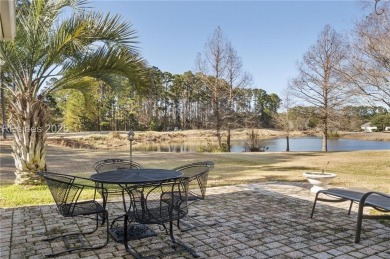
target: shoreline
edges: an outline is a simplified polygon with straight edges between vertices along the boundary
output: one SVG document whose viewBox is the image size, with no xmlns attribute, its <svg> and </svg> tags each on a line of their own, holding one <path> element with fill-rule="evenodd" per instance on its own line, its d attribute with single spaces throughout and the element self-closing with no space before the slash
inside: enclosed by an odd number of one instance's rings
<svg viewBox="0 0 390 259">
<path fill-rule="evenodd" d="M 275 181 L 303 181 L 302 173 L 308 171 L 319 171 L 330 162 L 327 170 L 338 173 L 339 177 L 334 181 L 335 186 L 354 186 L 387 191 L 389 187 L 386 180 L 389 176 L 389 159 L 390 149 L 384 150 L 375 150 L 324 152 L 320 151 L 306 152 L 295 151 L 289 152 L 245 152 L 227 153 L 223 152 L 187 153 L 156 152 L 144 151 L 133 151 L 134 159 L 146 168 L 174 168 L 186 163 L 210 160 L 217 164 L 210 178 L 210 186 L 229 185 L 252 182 Z M 54 145 L 49 139 L 46 155 L 47 167 L 49 171 L 68 174 L 78 174 L 85 177 L 94 172 L 92 165 L 97 161 L 109 158 L 129 159 L 129 142 L 126 137 L 126 132 L 120 132 L 124 135 L 103 133 L 104 137 L 97 134 L 87 138 L 94 142 L 101 141 L 99 148 L 88 148 L 81 146 Z M 12 139 L 5 141 L 0 141 L 0 179 L 1 184 L 12 184 L 15 179 L 15 163 L 11 154 Z M 193 138 L 194 132 L 174 132 L 161 133 L 149 132 L 145 133 L 136 132 L 136 142 L 140 143 L 140 135 L 144 134 L 143 138 L 151 138 L 159 136 L 166 141 L 169 133 L 170 138 L 179 137 L 183 140 L 195 141 L 200 138 L 215 138 L 214 132 L 203 132 L 197 131 L 196 138 L 189 139 L 190 133 Z M 374 133 L 364 133 L 352 135 L 356 138 L 379 137 Z M 269 137 L 282 137 L 284 135 L 269 131 Z M 79 143 L 76 139 L 64 138 L 62 140 Z M 246 135 L 242 131 L 234 132 L 242 137 Z"/>
<path fill-rule="evenodd" d="M 216 137 L 215 130 L 182 130 L 178 131 L 167 131 L 163 132 L 153 131 L 135 131 L 135 142 L 166 142 L 193 141 L 209 139 L 213 141 Z M 91 138 L 93 139 L 116 138 L 123 139 L 127 139 L 127 131 L 120 131 L 116 132 L 110 131 L 98 131 L 94 132 L 79 132 L 57 133 L 47 133 L 47 141 L 59 139 L 73 139 L 82 140 Z M 390 142 L 390 132 L 338 132 L 340 139 L 349 139 L 373 141 L 381 141 Z M 287 134 L 283 131 L 270 129 L 255 129 L 260 139 L 266 139 L 285 138 Z M 251 129 L 236 129 L 231 131 L 231 140 L 240 140 L 247 139 Z M 303 137 L 321 137 L 321 133 L 312 131 L 292 131 L 289 135 L 290 138 Z M 7 140 L 0 139 L 0 142 L 5 142 L 12 141 L 13 137 L 11 134 L 7 134 Z M 226 140 L 226 131 L 221 131 L 222 139 Z"/>
<path fill-rule="evenodd" d="M 366 132 L 346 132 L 340 134 L 340 138 L 349 139 L 363 140 L 372 141 L 381 141 L 390 142 L 390 132 L 374 132 L 370 133 Z"/>
</svg>

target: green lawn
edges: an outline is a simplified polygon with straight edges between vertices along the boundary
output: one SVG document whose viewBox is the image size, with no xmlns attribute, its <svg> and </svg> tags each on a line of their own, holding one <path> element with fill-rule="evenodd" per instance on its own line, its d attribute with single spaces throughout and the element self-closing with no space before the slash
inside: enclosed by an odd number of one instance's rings
<svg viewBox="0 0 390 259">
<path fill-rule="evenodd" d="M 333 180 L 332 185 L 349 188 L 356 188 L 368 190 L 373 190 L 390 193 L 390 151 L 354 151 L 350 152 L 288 152 L 240 153 L 178 153 L 134 152 L 135 160 L 147 168 L 171 168 L 196 161 L 209 160 L 215 162 L 215 168 L 210 172 L 208 186 L 216 186 L 269 181 L 293 181 L 307 182 L 301 174 L 306 171 L 319 171 L 326 166 L 328 161 L 327 171 L 336 173 L 337 177 Z M 3 183 L 0 190 L 0 207 L 11 207 L 35 204 L 46 204 L 54 202 L 49 192 L 45 186 L 29 187 L 21 187 Z M 65 159 L 69 160 L 73 155 L 80 161 L 79 165 L 92 164 L 107 154 L 102 151 L 95 151 L 75 150 L 73 154 L 66 154 Z M 63 173 L 66 169 L 71 174 L 86 176 L 92 173 L 92 168 L 73 170 L 69 169 L 70 163 L 62 164 L 58 157 L 50 165 Z M 129 153 L 122 151 L 113 151 L 111 157 L 125 157 Z"/>
</svg>

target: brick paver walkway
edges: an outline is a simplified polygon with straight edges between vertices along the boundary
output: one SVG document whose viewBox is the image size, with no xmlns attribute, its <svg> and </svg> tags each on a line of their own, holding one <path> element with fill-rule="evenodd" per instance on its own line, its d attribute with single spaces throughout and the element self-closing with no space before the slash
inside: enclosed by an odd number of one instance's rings
<svg viewBox="0 0 390 259">
<path fill-rule="evenodd" d="M 390 258 L 390 228 L 372 220 L 363 220 L 362 241 L 358 244 L 354 243 L 356 216 L 356 205 L 350 216 L 347 215 L 348 203 L 341 204 L 319 203 L 313 220 L 309 218 L 314 195 L 309 192 L 309 186 L 302 184 L 278 183 L 263 183 L 209 188 L 207 200 L 194 204 L 190 208 L 190 214 L 199 221 L 215 225 L 193 229 L 186 232 L 174 231 L 177 238 L 195 249 L 202 258 L 351 258 Z M 47 235 L 84 226 L 88 220 L 75 223 L 74 219 L 65 219 L 56 213 L 53 205 L 5 209 L 1 209 L 1 221 L 0 254 L 1 258 L 43 258 L 45 254 L 63 249 L 62 242 L 48 242 L 42 241 Z M 166 255 L 160 254 L 171 251 L 169 239 L 156 227 L 161 236 L 130 242 L 133 247 L 144 255 L 160 258 L 192 258 L 188 253 L 183 252 Z M 58 258 L 133 258 L 124 251 L 124 245 L 111 240 L 109 244 L 101 250 L 75 252 Z M 102 242 L 104 226 L 93 238 L 91 242 Z M 111 212 L 118 210 L 111 206 Z"/>
</svg>

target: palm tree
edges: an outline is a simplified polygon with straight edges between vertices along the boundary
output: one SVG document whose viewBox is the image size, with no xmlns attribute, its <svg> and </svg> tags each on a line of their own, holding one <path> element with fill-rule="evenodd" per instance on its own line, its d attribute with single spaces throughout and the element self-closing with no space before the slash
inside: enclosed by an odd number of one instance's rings
<svg viewBox="0 0 390 259">
<path fill-rule="evenodd" d="M 13 41 L 0 41 L 0 60 L 5 62 L 2 68 L 6 78 L 4 86 L 10 99 L 10 116 L 8 124 L 12 130 L 14 138 L 13 155 L 15 162 L 16 184 L 39 184 L 42 180 L 36 173 L 46 169 L 46 122 L 48 114 L 48 109 L 45 100 L 46 96 L 58 90 L 65 89 L 79 89 L 87 99 L 89 86 L 101 82 L 114 86 L 120 78 L 124 77 L 133 82 L 142 76 L 142 70 L 144 63 L 136 48 L 136 33 L 129 24 L 122 22 L 119 16 L 103 15 L 86 8 L 86 0 L 19 0 L 16 15 L 16 35 Z"/>
</svg>

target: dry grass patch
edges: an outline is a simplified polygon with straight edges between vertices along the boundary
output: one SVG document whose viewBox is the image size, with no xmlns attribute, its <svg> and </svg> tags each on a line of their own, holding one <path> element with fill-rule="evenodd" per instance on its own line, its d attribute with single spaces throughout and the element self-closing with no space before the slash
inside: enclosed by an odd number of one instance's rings
<svg viewBox="0 0 390 259">
<path fill-rule="evenodd" d="M 217 165 L 210 175 L 211 185 L 227 185 L 242 182 L 253 182 L 277 180 L 280 181 L 306 181 L 301 174 L 306 171 L 321 171 L 329 161 L 326 171 L 337 173 L 337 177 L 333 180 L 332 185 L 341 187 L 367 189 L 376 190 L 390 193 L 390 187 L 389 183 L 390 175 L 390 151 L 355 151 L 353 152 L 331 152 L 325 153 L 321 152 L 259 153 L 255 154 L 249 153 L 225 154 L 221 153 L 217 154 L 208 154 Z"/>
</svg>

